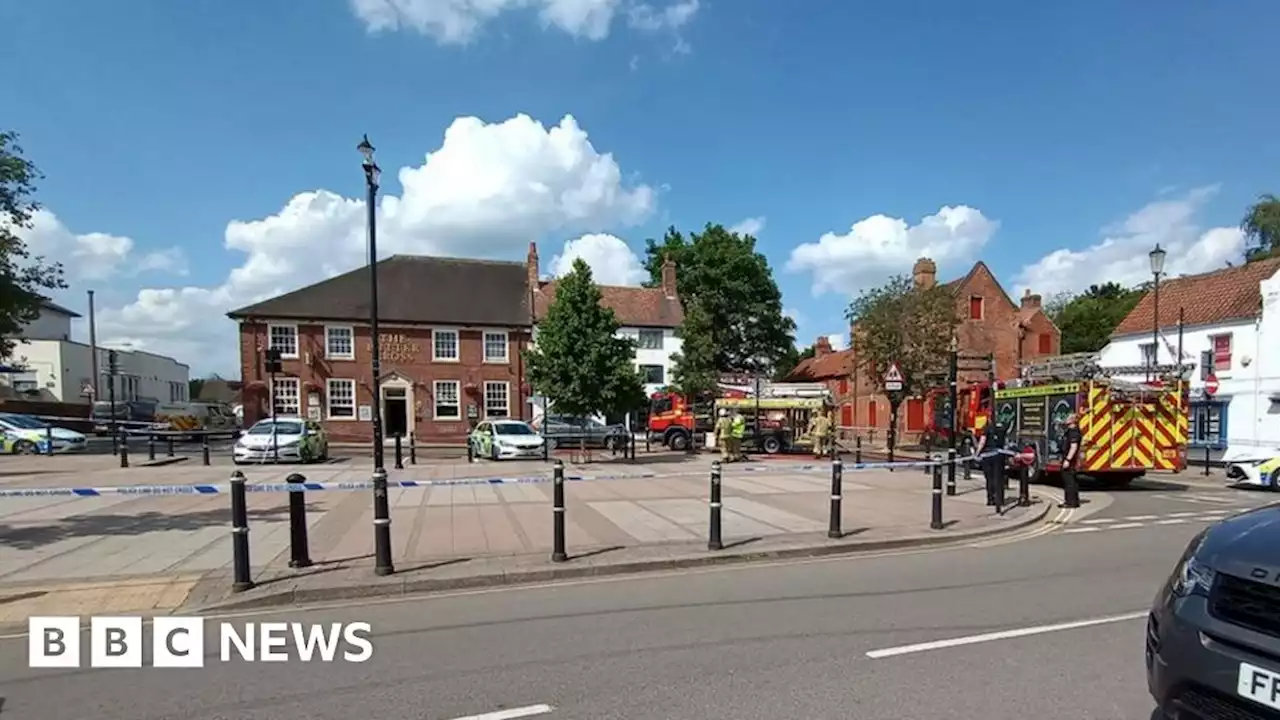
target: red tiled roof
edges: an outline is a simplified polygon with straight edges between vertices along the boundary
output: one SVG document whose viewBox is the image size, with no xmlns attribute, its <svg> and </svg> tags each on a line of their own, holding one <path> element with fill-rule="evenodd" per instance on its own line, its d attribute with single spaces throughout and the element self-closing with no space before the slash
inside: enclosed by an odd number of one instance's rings
<svg viewBox="0 0 1280 720">
<path fill-rule="evenodd" d="M 621 325 L 630 327 L 677 328 L 683 320 L 683 312 L 679 299 L 667 297 L 663 288 L 652 288 L 598 285 L 601 292 L 603 305 L 613 310 Z M 536 318 L 543 318 L 554 299 L 556 284 L 552 282 L 539 282 L 539 288 L 535 295 Z"/>
<path fill-rule="evenodd" d="M 852 348 L 805 359 L 798 364 L 785 379 L 790 382 L 817 381 L 821 380 L 846 377 L 852 375 L 856 367 L 856 357 Z"/>
<path fill-rule="evenodd" d="M 1260 311 L 1261 299 L 1259 283 L 1280 271 L 1280 258 L 1272 258 L 1199 275 L 1172 278 L 1161 282 L 1159 288 L 1159 323 L 1161 328 L 1177 326 L 1180 307 L 1183 311 L 1185 325 L 1210 325 L 1253 318 Z M 1154 325 L 1154 301 L 1152 293 L 1148 292 L 1114 330 L 1113 336 L 1150 332 Z"/>
</svg>

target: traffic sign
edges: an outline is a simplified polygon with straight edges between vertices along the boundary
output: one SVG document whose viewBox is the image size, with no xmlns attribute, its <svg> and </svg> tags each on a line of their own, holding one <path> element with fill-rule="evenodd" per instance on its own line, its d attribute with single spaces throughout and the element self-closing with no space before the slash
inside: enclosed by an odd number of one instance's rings
<svg viewBox="0 0 1280 720">
<path fill-rule="evenodd" d="M 82 396 L 94 396 L 94 388 L 92 384 L 87 382 L 82 385 Z"/>
<path fill-rule="evenodd" d="M 903 390 L 905 379 L 900 369 L 896 363 L 891 363 L 883 377 L 884 389 L 889 392 L 898 392 Z"/>
<path fill-rule="evenodd" d="M 1204 390 L 1210 396 L 1215 395 L 1219 388 L 1219 383 L 1216 374 L 1211 374 L 1205 379 Z"/>
</svg>

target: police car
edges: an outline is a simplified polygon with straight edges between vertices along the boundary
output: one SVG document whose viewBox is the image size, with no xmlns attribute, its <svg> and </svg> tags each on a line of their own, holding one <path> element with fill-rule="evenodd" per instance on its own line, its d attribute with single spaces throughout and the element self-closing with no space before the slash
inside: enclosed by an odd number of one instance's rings
<svg viewBox="0 0 1280 720">
<path fill-rule="evenodd" d="M 468 439 L 471 450 L 474 456 L 493 460 L 542 457 L 545 439 L 527 423 L 519 420 L 509 419 L 500 420 L 487 420 L 479 423 Z"/>
<path fill-rule="evenodd" d="M 1280 490 L 1280 454 L 1265 453 L 1261 457 L 1237 459 L 1228 463 L 1226 477 L 1230 482 L 1237 485 L 1259 487 L 1275 490 Z"/>
<path fill-rule="evenodd" d="M 81 433 L 63 428 L 54 427 L 36 418 L 26 415 L 10 413 L 0 413 L 0 433 L 3 433 L 3 451 L 8 454 L 49 454 L 51 442 L 53 454 L 85 451 L 87 445 L 86 436 Z"/>
<path fill-rule="evenodd" d="M 262 420 L 251 427 L 237 440 L 233 450 L 233 460 L 234 464 L 273 462 L 277 460 L 284 462 L 323 462 L 328 460 L 328 440 L 326 432 L 318 422 L 293 417 Z"/>
</svg>

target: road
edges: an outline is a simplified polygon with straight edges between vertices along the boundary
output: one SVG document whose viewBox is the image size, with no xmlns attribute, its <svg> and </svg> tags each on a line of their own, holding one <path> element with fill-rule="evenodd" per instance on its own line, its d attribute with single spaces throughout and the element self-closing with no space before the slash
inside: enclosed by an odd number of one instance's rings
<svg viewBox="0 0 1280 720">
<path fill-rule="evenodd" d="M 371 623 L 375 653 L 366 664 L 218 662 L 216 636 L 206 639 L 207 666 L 201 670 L 29 670 L 25 638 L 0 639 L 1 716 L 37 720 L 156 718 L 278 720 L 371 717 L 435 720 L 516 718 L 515 708 L 544 720 L 779 720 L 980 717 L 992 720 L 1149 718 L 1152 707 L 1143 683 L 1143 614 L 1189 538 L 1210 520 L 1194 514 L 1175 524 L 1157 523 L 1194 505 L 1191 494 L 1217 498 L 1236 510 L 1273 499 L 1207 487 L 1162 492 L 1158 487 L 1113 494 L 1113 503 L 1086 518 L 1132 527 L 1085 533 L 1059 531 L 1013 542 L 862 558 L 729 568 L 578 583 L 233 617 L 238 626 L 249 620 Z M 989 639 L 974 636 L 1023 629 L 1024 636 Z M 1079 621 L 1083 626 L 1046 632 L 1043 627 Z M 1150 521 L 1126 521 L 1137 514 L 1157 517 Z"/>
</svg>

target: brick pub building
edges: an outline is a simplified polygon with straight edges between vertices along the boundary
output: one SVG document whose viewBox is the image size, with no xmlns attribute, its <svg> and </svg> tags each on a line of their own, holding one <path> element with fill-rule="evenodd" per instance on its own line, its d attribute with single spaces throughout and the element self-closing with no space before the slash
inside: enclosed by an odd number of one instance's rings
<svg viewBox="0 0 1280 720">
<path fill-rule="evenodd" d="M 298 416 L 321 421 L 333 440 L 364 441 L 372 440 L 372 402 L 381 402 L 385 437 L 412 433 L 421 442 L 460 442 L 480 418 L 493 417 L 533 418 L 522 355 L 532 337 L 532 308 L 543 314 L 554 293 L 554 284 L 539 280 L 537 248 L 532 242 L 526 263 L 399 255 L 378 261 L 381 372 L 379 397 L 374 397 L 371 361 L 369 270 L 367 266 L 228 313 L 239 325 L 240 359 L 246 425 L 270 416 L 272 402 L 278 416 Z M 614 309 L 623 325 L 663 327 L 679 323 L 673 264 L 667 267 L 662 288 L 601 287 L 605 305 Z M 265 371 L 264 351 L 269 347 L 281 350 L 283 371 L 272 381 Z"/>
<path fill-rule="evenodd" d="M 944 285 L 955 294 L 959 319 L 956 334 L 961 354 L 994 355 L 996 377 L 1002 379 L 1016 377 L 1020 362 L 1060 354 L 1061 332 L 1042 310 L 1040 296 L 1027 292 L 1017 303 L 1008 295 L 985 263 L 978 261 L 965 276 Z M 786 379 L 799 382 L 825 382 L 830 389 L 838 408 L 837 423 L 847 436 L 858 433 L 882 442 L 889 426 L 890 406 L 888 398 L 874 391 L 875 383 L 857 368 L 856 347 L 834 352 L 825 337 L 820 337 L 815 345 L 814 357 L 803 361 Z M 908 443 L 927 427 L 932 410 L 925 398 L 908 398 L 899 409 L 899 438 Z M 933 287 L 936 282 L 936 265 L 931 259 L 921 258 L 913 265 L 913 280 L 917 288 Z M 961 372 L 961 385 L 986 379 L 981 373 Z"/>
</svg>

